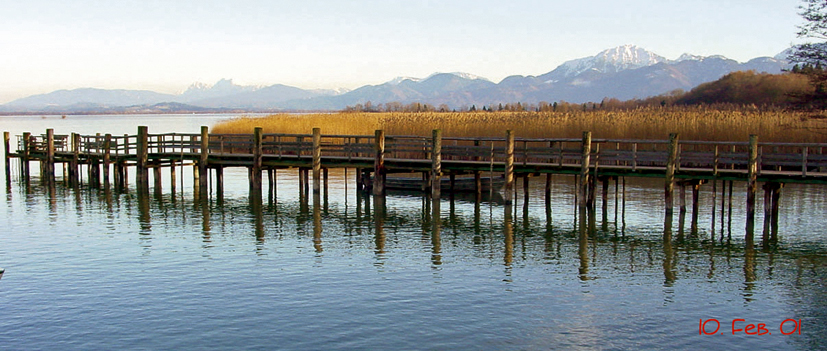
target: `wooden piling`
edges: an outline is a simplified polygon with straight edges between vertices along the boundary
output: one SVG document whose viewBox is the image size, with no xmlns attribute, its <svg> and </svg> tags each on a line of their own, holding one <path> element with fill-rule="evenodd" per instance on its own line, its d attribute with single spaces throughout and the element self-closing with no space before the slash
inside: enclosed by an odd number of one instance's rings
<svg viewBox="0 0 827 351">
<path fill-rule="evenodd" d="M 267 172 L 268 176 L 268 192 L 269 196 L 275 199 L 277 195 L 277 184 L 276 186 L 277 175 L 276 170 L 272 168 L 268 168 Z M 223 177 L 223 171 L 222 173 L 222 179 Z"/>
<path fill-rule="evenodd" d="M 475 189 L 475 197 L 476 201 L 474 202 L 479 202 L 481 198 L 482 191 L 482 187 L 481 172 L 479 171 L 474 171 Z M 480 140 L 474 140 L 475 151 L 479 149 L 481 144 Z M 473 161 L 480 161 L 481 157 L 477 155 L 473 157 Z"/>
<path fill-rule="evenodd" d="M 4 156 L 5 173 L 7 184 L 9 183 L 11 178 L 10 173 L 10 153 L 11 155 L 10 146 L 10 134 L 8 131 L 4 131 L 3 139 L 4 141 L 4 152 L 5 158 Z"/>
<path fill-rule="evenodd" d="M 762 189 L 764 190 L 764 201 L 763 208 L 764 212 L 763 225 L 763 242 L 768 244 L 771 219 L 772 205 L 772 183 L 763 183 Z"/>
<path fill-rule="evenodd" d="M 673 201 L 674 180 L 676 163 L 678 149 L 678 133 L 671 133 L 669 137 L 669 144 L 667 152 L 667 159 L 665 179 L 665 206 L 667 214 L 673 214 L 674 199 Z"/>
<path fill-rule="evenodd" d="M 601 197 L 602 203 L 602 209 L 603 217 L 606 218 L 608 206 L 608 201 L 609 183 L 612 177 L 605 176 L 598 179 L 601 181 L 602 189 Z"/>
<path fill-rule="evenodd" d="M 778 224 L 779 216 L 779 203 L 781 194 L 781 190 L 784 186 L 784 183 L 774 183 L 776 186 L 772 188 L 771 211 L 770 213 L 771 217 L 771 236 L 770 240 L 774 242 L 777 241 Z"/>
<path fill-rule="evenodd" d="M 504 198 L 505 205 L 509 206 L 513 204 L 514 180 L 514 150 L 515 138 L 513 130 L 506 130 L 506 151 L 505 170 Z"/>
<path fill-rule="evenodd" d="M 329 186 L 328 187 L 329 173 L 329 169 L 327 168 L 322 168 L 323 185 L 323 189 L 325 196 L 328 194 L 328 190 Z"/>
<path fill-rule="evenodd" d="M 147 168 L 148 156 L 148 128 L 145 126 L 138 126 L 137 147 L 137 161 L 136 165 L 137 177 L 137 183 L 139 188 L 148 189 L 148 172 Z"/>
<path fill-rule="evenodd" d="M 250 171 L 250 191 L 260 195 L 262 187 L 262 151 L 263 153 L 262 145 L 263 129 L 259 127 L 254 128 L 253 151 L 253 162 Z"/>
<path fill-rule="evenodd" d="M 697 219 L 699 212 L 699 200 L 700 186 L 705 181 L 695 180 L 692 184 L 692 208 L 693 218 Z"/>
<path fill-rule="evenodd" d="M 55 173 L 55 157 L 54 130 L 50 128 L 46 132 L 46 156 L 47 154 L 46 163 L 46 172 L 47 181 L 52 182 L 54 181 Z"/>
<path fill-rule="evenodd" d="M 431 169 L 430 186 L 432 199 L 439 199 L 441 195 L 441 180 L 442 170 L 441 159 L 442 137 L 442 132 L 439 128 L 432 131 Z"/>
<path fill-rule="evenodd" d="M 747 209 L 747 221 L 746 225 L 747 229 L 747 236 L 751 235 L 754 229 L 755 211 L 755 198 L 757 191 L 757 178 L 758 140 L 757 135 L 750 135 L 749 144 L 748 172 Z"/>
<path fill-rule="evenodd" d="M 208 186 L 208 181 L 209 179 L 207 171 L 209 151 L 209 128 L 206 126 L 202 126 L 200 136 L 200 155 L 197 165 L 198 172 L 193 174 L 201 192 L 206 193 Z"/>
<path fill-rule="evenodd" d="M 31 143 L 31 132 L 24 132 L 23 135 L 22 145 L 23 147 L 22 157 L 21 162 L 22 160 L 22 165 L 21 169 L 24 179 L 28 182 L 30 175 L 30 164 L 29 166 Z"/>
<path fill-rule="evenodd" d="M 373 179 L 373 195 L 381 196 L 385 194 L 385 168 L 384 163 L 385 141 L 385 134 L 383 130 L 375 130 L 374 151 L 375 153 Z"/>
<path fill-rule="evenodd" d="M 108 186 L 110 183 L 110 174 L 111 154 L 111 150 L 112 138 L 111 134 L 105 134 L 104 139 L 104 146 L 103 144 L 104 149 L 103 164 L 103 172 L 104 184 Z"/>
<path fill-rule="evenodd" d="M 162 183 L 162 167 L 160 163 L 154 165 L 153 170 L 154 180 L 153 178 L 154 184 L 154 189 L 156 193 L 161 193 L 163 188 Z"/>
<path fill-rule="evenodd" d="M 321 190 L 321 137 L 320 128 L 312 128 L 312 160 L 313 182 L 313 194 L 319 194 Z"/>
<path fill-rule="evenodd" d="M 589 205 L 587 200 L 590 182 L 589 179 L 589 172 L 591 148 L 591 132 L 585 131 L 583 133 L 581 147 L 581 159 L 580 184 L 578 194 L 580 208 L 585 208 Z"/>
<path fill-rule="evenodd" d="M 176 165 L 176 161 L 172 160 L 170 166 L 170 188 L 173 195 L 176 193 L 177 185 L 176 186 L 177 176 Z"/>
</svg>

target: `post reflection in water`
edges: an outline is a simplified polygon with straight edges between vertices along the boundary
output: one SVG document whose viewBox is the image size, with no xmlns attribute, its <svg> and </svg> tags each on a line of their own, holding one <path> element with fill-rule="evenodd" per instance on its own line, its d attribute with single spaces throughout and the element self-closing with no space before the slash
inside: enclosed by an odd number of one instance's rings
<svg viewBox="0 0 827 351">
<path fill-rule="evenodd" d="M 149 190 L 145 188 L 141 188 L 138 192 L 137 196 L 139 216 L 140 231 L 139 231 L 141 246 L 146 249 L 145 254 L 148 254 L 151 247 L 151 237 L 152 231 L 151 218 L 150 199 L 148 191 L 139 191 L 142 190 Z"/>
<path fill-rule="evenodd" d="M 503 229 L 504 241 L 504 258 L 503 258 L 505 266 L 510 267 L 513 261 L 514 241 L 513 223 L 512 214 L 513 209 L 511 205 L 507 204 L 504 207 Z"/>
<path fill-rule="evenodd" d="M 587 218 L 591 217 L 589 211 L 586 207 L 580 206 L 578 209 L 579 220 L 578 225 L 578 255 L 580 263 L 578 270 L 578 276 L 581 281 L 585 281 L 589 280 L 589 254 L 588 256 L 590 227 L 587 223 L 595 222 L 593 218 Z"/>
<path fill-rule="evenodd" d="M 263 218 L 262 203 L 263 199 L 262 196 L 261 189 L 252 189 L 249 199 L 250 201 L 250 209 L 252 217 L 253 217 L 256 242 L 259 245 L 263 244 L 265 239 L 264 222 Z"/>
<path fill-rule="evenodd" d="M 316 252 L 319 253 L 323 252 L 322 241 L 322 227 L 320 195 L 318 192 L 313 192 L 313 245 Z"/>
<path fill-rule="evenodd" d="M 374 229 L 375 253 L 376 257 L 380 260 L 384 259 L 386 235 L 384 230 L 386 215 L 386 209 L 384 196 L 374 196 L 375 201 L 374 210 L 374 221 L 375 225 Z"/>
<path fill-rule="evenodd" d="M 211 222 L 211 212 L 210 205 L 208 197 L 205 196 L 195 200 L 196 207 L 200 208 L 201 216 L 201 228 L 202 242 L 206 247 L 212 241 L 211 238 L 212 225 Z"/>
<path fill-rule="evenodd" d="M 465 200 L 459 194 L 447 204 L 446 217 L 441 216 L 441 201 L 425 196 L 365 196 L 360 192 L 350 193 L 351 199 L 343 198 L 339 188 L 332 187 L 330 196 L 306 192 L 306 197 L 284 196 L 263 206 L 261 193 L 250 193 L 249 198 L 231 195 L 245 192 L 228 187 L 226 205 L 214 203 L 207 191 L 196 198 L 186 191 L 180 199 L 170 188 L 160 196 L 151 190 L 128 188 L 122 193 L 115 184 L 98 188 L 60 182 L 56 185 L 35 181 L 30 191 L 22 184 L 8 192 L 8 212 L 13 213 L 20 202 L 28 213 L 40 211 L 61 226 L 65 215 L 83 217 L 74 222 L 92 226 L 101 221 L 117 234 L 124 228 L 141 235 L 126 242 L 154 261 L 174 257 L 184 261 L 189 253 L 197 266 L 204 255 L 185 251 L 193 241 L 203 240 L 203 249 L 211 245 L 253 248 L 260 257 L 275 252 L 291 259 L 289 265 L 303 265 L 295 256 L 317 253 L 316 265 L 325 269 L 302 269 L 301 274 L 328 274 L 343 266 L 347 275 L 355 270 L 395 278 L 420 268 L 430 269 L 441 277 L 440 283 L 466 284 L 476 291 L 500 291 L 490 278 L 504 278 L 509 293 L 531 294 L 543 290 L 558 294 L 556 283 L 578 283 L 589 293 L 582 296 L 605 296 L 610 288 L 628 294 L 669 293 L 665 301 L 685 311 L 688 301 L 707 300 L 726 314 L 737 315 L 743 308 L 778 304 L 780 297 L 790 285 L 794 299 L 805 300 L 822 295 L 804 296 L 797 286 L 822 277 L 822 246 L 792 240 L 777 247 L 763 248 L 748 235 L 741 241 L 740 214 L 736 213 L 736 239 L 719 243 L 717 231 L 708 236 L 709 227 L 700 229 L 704 236 L 696 235 L 695 223 L 687 232 L 685 214 L 645 219 L 649 208 L 630 207 L 628 236 L 617 237 L 626 218 L 616 200 L 614 227 L 607 220 L 608 211 L 604 210 L 600 227 L 594 210 L 578 207 L 573 214 L 568 204 L 538 201 L 519 207 Z M 208 252 L 216 258 L 237 258 L 246 263 L 249 250 L 216 250 Z M 404 276 L 415 289 L 434 281 L 412 274 Z M 589 301 L 616 314 L 628 312 L 626 306 L 614 311 L 606 307 L 614 301 Z M 364 261 L 385 268 L 373 271 L 353 267 Z M 726 219 L 714 217 L 712 229 L 725 229 Z M 477 274 L 466 279 L 455 273 L 467 271 Z M 686 319 L 664 306 L 670 317 Z M 103 240 L 75 234 L 77 240 Z M 525 289 L 527 282 L 536 283 L 539 289 Z M 482 221 L 483 210 L 487 211 L 491 220 Z M 706 296 L 709 290 L 721 291 L 717 296 Z M 710 308 L 700 307 L 697 313 L 710 313 Z M 789 314 L 802 312 L 792 304 Z M 554 314 L 535 306 L 531 306 L 544 314 Z M 28 197 L 13 196 L 28 190 Z M 394 279 L 386 279 L 379 284 L 392 284 Z M 309 233 L 311 220 L 313 228 L 312 244 Z M 756 317 L 756 307 L 746 317 Z M 256 269 L 267 269 L 271 265 L 261 264 Z M 446 246 L 442 245 L 442 234 L 446 234 Z M 116 240 L 107 240 L 105 244 L 117 244 Z M 822 204 L 823 199 L 807 200 Z M 322 231 L 328 233 L 323 244 Z M 362 261 L 352 259 L 360 253 Z"/>
<path fill-rule="evenodd" d="M 436 197 L 432 200 L 432 208 L 431 221 L 432 225 L 431 232 L 432 256 L 431 262 L 433 266 L 438 266 L 442 264 L 441 245 L 441 209 L 440 211 L 441 203 L 440 198 Z"/>
<path fill-rule="evenodd" d="M 662 240 L 663 244 L 663 262 L 664 286 L 671 287 L 676 279 L 676 272 L 674 268 L 674 252 L 672 242 L 672 227 L 673 215 L 669 213 L 665 215 L 664 223 L 664 227 Z M 683 217 L 683 213 L 681 213 L 680 217 Z"/>
</svg>

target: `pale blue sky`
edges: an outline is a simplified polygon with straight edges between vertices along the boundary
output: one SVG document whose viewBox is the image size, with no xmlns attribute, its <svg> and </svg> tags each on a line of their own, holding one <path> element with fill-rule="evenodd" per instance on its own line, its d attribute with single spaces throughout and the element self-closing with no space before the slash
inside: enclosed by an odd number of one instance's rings
<svg viewBox="0 0 827 351">
<path fill-rule="evenodd" d="M 642 0 L 544 1 L 522 0 L 423 1 L 365 0 L 354 1 L 160 0 L 0 0 L 0 103 L 34 94 L 81 87 L 142 89 L 176 94 L 195 82 L 213 83 L 222 78 L 234 79 L 237 84 L 268 85 L 279 83 L 304 88 L 354 88 L 368 84 L 379 84 L 399 76 L 424 77 L 434 72 L 468 72 L 497 82 L 509 75 L 540 75 L 568 60 L 588 56 L 613 47 L 632 43 L 673 60 L 684 52 L 701 55 L 720 54 L 743 62 L 758 56 L 773 56 L 795 42 L 799 0 Z"/>
</svg>

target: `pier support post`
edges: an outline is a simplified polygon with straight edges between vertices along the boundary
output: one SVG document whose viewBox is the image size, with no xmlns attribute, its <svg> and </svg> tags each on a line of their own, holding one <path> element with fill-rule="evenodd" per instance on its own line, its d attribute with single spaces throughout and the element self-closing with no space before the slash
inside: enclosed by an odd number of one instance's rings
<svg viewBox="0 0 827 351">
<path fill-rule="evenodd" d="M 209 145 L 209 130 L 207 126 L 201 126 L 200 147 L 200 155 L 197 167 L 198 171 L 194 176 L 199 188 L 200 193 L 207 193 L 209 177 L 207 170 L 208 165 Z"/>
<path fill-rule="evenodd" d="M 527 173 L 525 173 L 523 179 L 523 201 L 525 206 L 527 206 L 529 202 L 530 194 L 529 190 L 530 188 L 530 179 L 531 174 Z"/>
<path fill-rule="evenodd" d="M 430 185 L 431 195 L 433 199 L 439 199 L 441 195 L 441 174 L 442 176 L 441 159 L 442 132 L 439 128 L 432 131 L 432 146 L 431 159 L 432 163 L 431 168 Z"/>
<path fill-rule="evenodd" d="M 268 170 L 268 186 L 269 184 L 268 193 L 270 198 L 275 199 L 277 196 L 277 187 L 276 183 L 277 179 L 277 174 L 275 169 L 271 168 L 269 169 Z M 223 178 L 223 171 L 222 174 L 222 180 Z"/>
<path fill-rule="evenodd" d="M 764 191 L 764 203 L 763 207 L 764 211 L 763 230 L 763 243 L 766 244 L 768 243 L 770 227 L 771 220 L 772 198 L 772 183 L 764 183 L 762 187 Z"/>
<path fill-rule="evenodd" d="M 777 242 L 778 223 L 779 211 L 779 205 L 781 190 L 784 186 L 784 183 L 773 183 L 777 185 L 772 189 L 771 210 L 771 236 L 770 240 L 773 242 Z"/>
<path fill-rule="evenodd" d="M 579 203 L 579 207 L 584 208 L 588 207 L 588 201 L 589 187 L 591 183 L 589 179 L 589 172 L 591 148 L 591 132 L 584 131 L 582 136 L 581 153 L 581 161 L 580 186 L 578 191 Z"/>
<path fill-rule="evenodd" d="M 9 184 L 11 179 L 10 172 L 10 153 L 11 155 L 10 146 L 10 134 L 8 131 L 4 131 L 4 135 L 3 135 L 5 155 L 4 159 L 6 183 Z"/>
<path fill-rule="evenodd" d="M 373 195 L 380 196 L 385 195 L 385 168 L 384 163 L 385 141 L 385 134 L 383 130 L 375 130 L 375 139 L 374 146 L 375 156 L 373 180 L 373 190 L 372 188 Z"/>
<path fill-rule="evenodd" d="M 137 162 L 136 166 L 137 170 L 137 182 L 139 189 L 148 189 L 148 172 L 147 168 L 148 156 L 148 128 L 145 126 L 138 126 L 137 145 Z"/>
<path fill-rule="evenodd" d="M 319 194 L 321 189 L 321 180 L 320 182 L 321 174 L 321 137 L 320 128 L 312 128 L 312 159 L 313 181 L 313 194 Z"/>
<path fill-rule="evenodd" d="M 72 133 L 71 138 L 72 148 L 73 154 L 72 159 L 70 162 L 69 173 L 70 181 L 72 185 L 77 185 L 79 181 L 79 165 L 80 143 L 81 139 L 79 134 L 75 133 Z"/>
<path fill-rule="evenodd" d="M 159 162 L 153 166 L 153 179 L 154 189 L 156 194 L 161 194 L 163 189 L 162 182 L 162 166 Z"/>
<path fill-rule="evenodd" d="M 23 145 L 22 161 L 22 165 L 21 170 L 24 178 L 28 183 L 30 175 L 30 166 L 29 164 L 31 144 L 30 146 L 31 138 L 31 132 L 24 132 L 23 134 L 22 147 Z"/>
<path fill-rule="evenodd" d="M 173 194 L 173 198 L 175 198 L 176 191 L 177 187 L 176 183 L 177 179 L 176 162 L 177 161 L 172 160 L 170 166 L 170 185 L 171 193 Z"/>
<path fill-rule="evenodd" d="M 45 174 L 47 182 L 53 182 L 55 175 L 55 158 L 54 135 L 54 129 L 47 129 L 46 134 L 46 157 L 47 155 L 46 163 L 46 167 Z"/>
<path fill-rule="evenodd" d="M 250 191 L 257 194 L 261 195 L 262 183 L 262 145 L 263 129 L 259 127 L 254 128 L 253 151 L 253 163 L 250 172 Z"/>
<path fill-rule="evenodd" d="M 504 201 L 506 206 L 509 206 L 513 204 L 514 188 L 514 150 L 515 138 L 513 130 L 506 130 L 506 157 L 504 170 L 505 176 L 505 182 L 503 191 L 504 193 Z"/>
<path fill-rule="evenodd" d="M 746 224 L 747 236 L 752 236 L 754 230 L 755 212 L 755 199 L 757 191 L 757 171 L 758 145 L 757 147 L 758 139 L 757 135 L 750 135 L 749 144 L 748 171 L 747 208 L 747 222 Z"/>
<path fill-rule="evenodd" d="M 111 147 L 112 141 L 111 134 L 105 134 L 104 138 L 104 142 L 103 149 L 104 147 L 103 166 L 103 180 L 105 186 L 109 186 L 110 182 L 110 174 L 111 152 Z"/>
<path fill-rule="evenodd" d="M 327 196 L 329 187 L 328 185 L 329 175 L 329 170 L 328 168 L 324 168 L 322 169 L 323 179 L 323 188 L 325 197 Z"/>
<path fill-rule="evenodd" d="M 669 145 L 667 151 L 667 159 L 665 179 L 664 189 L 665 191 L 665 207 L 667 215 L 673 214 L 674 198 L 673 200 L 674 181 L 676 162 L 678 151 L 678 133 L 671 133 L 669 137 Z"/>
</svg>

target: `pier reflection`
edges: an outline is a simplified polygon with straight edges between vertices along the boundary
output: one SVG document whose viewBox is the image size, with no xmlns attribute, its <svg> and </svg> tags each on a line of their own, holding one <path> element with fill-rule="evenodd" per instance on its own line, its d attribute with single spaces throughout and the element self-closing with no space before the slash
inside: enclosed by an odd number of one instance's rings
<svg viewBox="0 0 827 351">
<path fill-rule="evenodd" d="M 113 233 L 125 235 L 134 230 L 146 255 L 152 252 L 152 240 L 185 231 L 191 221 L 206 250 L 217 244 L 215 239 L 232 240 L 231 245 L 245 245 L 244 237 L 262 254 L 292 238 L 300 238 L 314 253 L 359 251 L 361 238 L 365 238 L 379 265 L 395 255 L 413 259 L 406 251 L 414 247 L 427 253 L 429 267 L 443 267 L 457 257 L 483 259 L 505 267 L 508 281 L 514 268 L 529 264 L 574 264 L 569 274 L 584 282 L 612 274 L 628 272 L 651 274 L 664 287 L 674 288 L 677 281 L 698 275 L 705 280 L 743 281 L 744 300 L 748 302 L 759 281 L 784 274 L 785 265 L 796 264 L 810 257 L 827 254 L 827 246 L 822 242 L 797 242 L 793 245 L 776 245 L 778 224 L 768 223 L 757 243 L 750 235 L 732 237 L 730 212 L 735 212 L 725 196 L 711 222 L 713 231 L 703 234 L 701 212 L 676 213 L 677 221 L 671 216 L 665 216 L 662 227 L 647 226 L 638 220 L 631 230 L 626 228 L 625 206 L 604 211 L 576 207 L 576 213 L 566 213 L 570 206 L 555 207 L 555 203 L 545 201 L 514 206 L 504 205 L 491 198 L 480 200 L 459 196 L 435 201 L 427 196 L 403 195 L 373 196 L 356 191 L 340 199 L 340 193 L 324 194 L 301 191 L 298 198 L 268 196 L 266 207 L 260 193 L 250 193 L 247 198 L 222 197 L 208 191 L 193 197 L 176 193 L 158 193 L 142 187 L 121 189 L 113 185 L 94 187 L 74 183 L 13 182 L 7 193 L 7 202 L 13 202 L 18 193 L 27 207 L 44 209 L 51 217 L 70 213 L 83 222 L 95 211 L 103 212 Z M 722 196 L 732 189 L 725 183 Z M 578 262 L 565 262 L 573 258 Z"/>
</svg>

